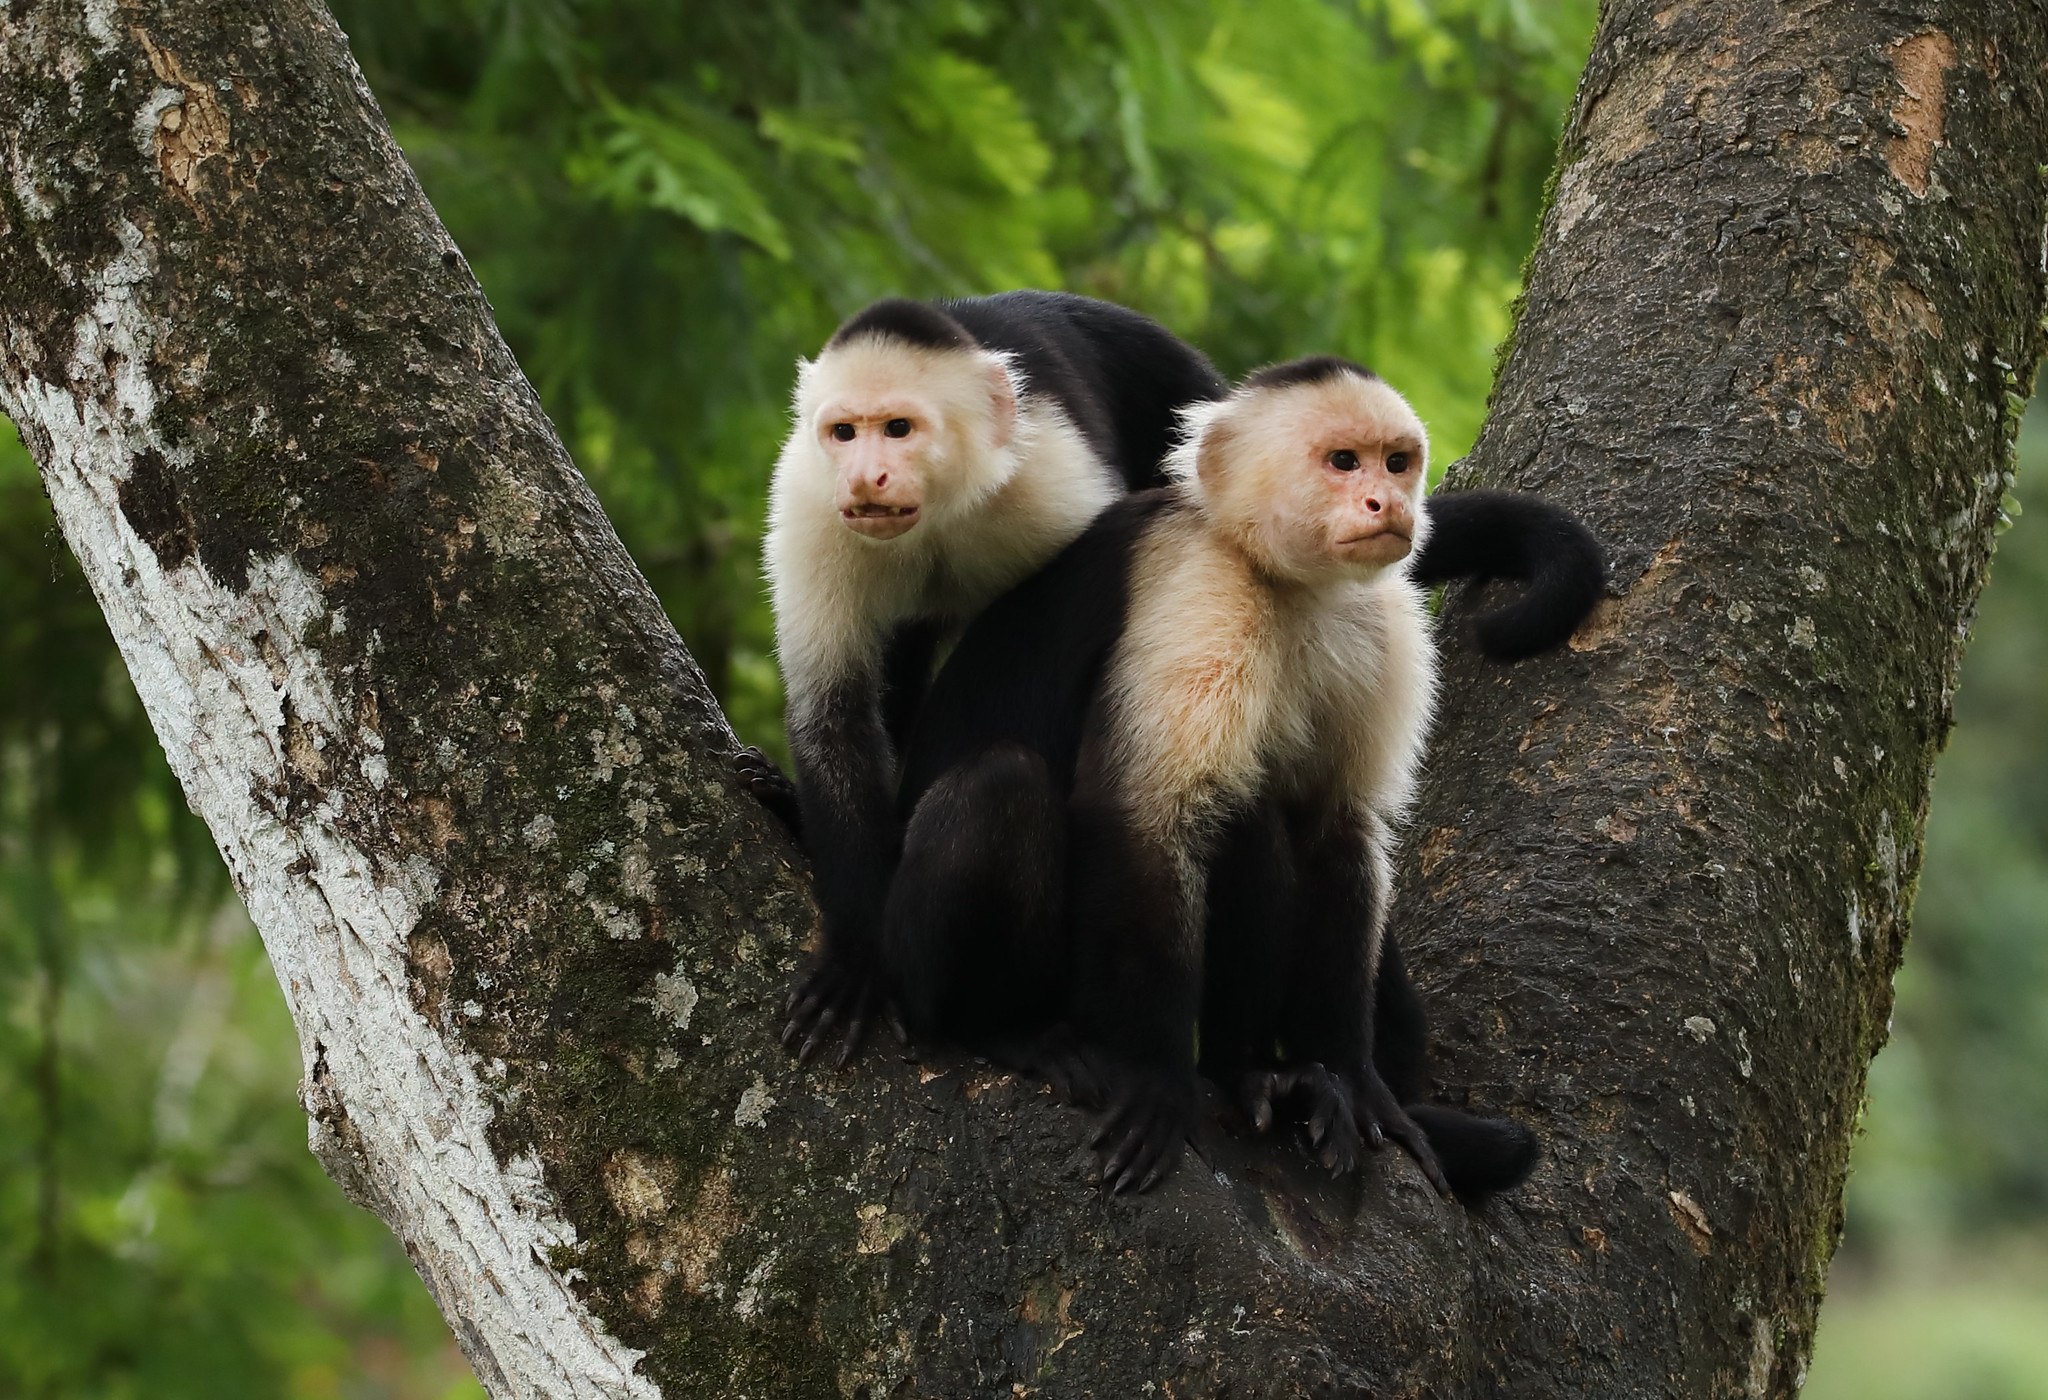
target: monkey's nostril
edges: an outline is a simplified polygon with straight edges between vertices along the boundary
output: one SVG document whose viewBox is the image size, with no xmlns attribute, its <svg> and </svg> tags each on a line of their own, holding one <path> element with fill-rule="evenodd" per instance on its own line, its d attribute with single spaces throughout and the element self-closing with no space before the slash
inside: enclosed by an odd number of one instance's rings
<svg viewBox="0 0 2048 1400">
<path fill-rule="evenodd" d="M 1377 513 L 1383 509 L 1382 504 L 1377 498 L 1368 498 L 1365 503 L 1367 509 L 1372 512 Z"/>
<path fill-rule="evenodd" d="M 886 486 L 889 478 L 887 473 L 885 472 L 877 475 L 876 484 L 877 490 Z"/>
</svg>

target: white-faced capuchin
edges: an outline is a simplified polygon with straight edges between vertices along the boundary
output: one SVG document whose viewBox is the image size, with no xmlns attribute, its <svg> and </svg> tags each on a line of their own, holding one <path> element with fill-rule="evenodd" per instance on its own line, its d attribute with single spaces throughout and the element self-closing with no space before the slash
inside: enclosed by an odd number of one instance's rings
<svg viewBox="0 0 2048 1400">
<path fill-rule="evenodd" d="M 896 298 L 876 303 L 843 324 L 814 361 L 799 364 L 792 428 L 774 470 L 765 550 L 795 769 L 794 794 L 757 750 L 742 754 L 741 774 L 800 833 L 811 856 L 823 923 L 821 952 L 792 993 L 784 1042 L 806 1059 L 835 1032 L 844 1034 L 843 1064 L 856 1049 L 876 1002 L 880 918 L 899 843 L 897 751 L 930 677 L 936 647 L 993 599 L 1042 565 L 1126 491 L 1158 483 L 1181 406 L 1223 394 L 1226 385 L 1202 355 L 1138 312 L 1063 292 L 1021 291 L 930 305 Z"/>
<path fill-rule="evenodd" d="M 903 846 L 883 925 L 889 992 L 915 1031 L 1041 1070 L 1074 1097 L 1108 1102 L 1095 1144 L 1103 1181 L 1115 1190 L 1149 1187 L 1171 1170 L 1195 1121 L 1198 1070 L 1235 1089 L 1258 1127 L 1279 1109 L 1299 1118 L 1328 1166 L 1350 1168 L 1360 1141 L 1401 1141 L 1436 1186 L 1471 1198 L 1515 1184 L 1534 1166 L 1536 1139 L 1520 1125 L 1420 1103 L 1427 1079 L 1421 1006 L 1383 937 L 1393 831 L 1412 788 L 1434 701 L 1434 649 L 1415 557 L 1430 539 L 1425 431 L 1405 401 L 1375 375 L 1343 360 L 1316 357 L 1259 372 L 1226 398 L 1186 409 L 1187 437 L 1168 462 L 1173 484 L 1121 500 L 1048 567 L 981 614 L 937 677 L 905 757 Z M 1478 636 L 1490 655 L 1521 656 L 1560 643 L 1598 598 L 1605 570 L 1597 542 L 1563 512 L 1521 496 L 1474 492 L 1447 575 L 1531 579 L 1524 597 L 1481 618 Z"/>
</svg>

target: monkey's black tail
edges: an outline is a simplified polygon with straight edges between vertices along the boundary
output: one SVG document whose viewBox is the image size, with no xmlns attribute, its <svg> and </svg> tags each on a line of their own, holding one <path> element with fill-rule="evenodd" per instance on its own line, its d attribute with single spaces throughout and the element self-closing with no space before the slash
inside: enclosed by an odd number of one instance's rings
<svg viewBox="0 0 2048 1400">
<path fill-rule="evenodd" d="M 1481 649 L 1491 659 L 1504 662 L 1520 660 L 1561 645 L 1596 606 L 1605 588 L 1607 567 L 1604 551 L 1596 537 L 1570 513 L 1533 495 L 1495 490 L 1469 490 L 1432 495 L 1428 504 L 1429 532 L 1409 576 L 1427 587 L 1461 578 L 1515 580 L 1522 585 L 1519 596 L 1479 615 L 1473 626 Z"/>
<path fill-rule="evenodd" d="M 1455 1194 L 1468 1202 L 1515 1187 L 1528 1177 L 1539 1158 L 1537 1135 L 1525 1126 L 1508 1119 L 1488 1118 L 1440 1105 L 1419 1103 L 1404 1106 L 1408 1115 L 1426 1135 Z"/>
</svg>

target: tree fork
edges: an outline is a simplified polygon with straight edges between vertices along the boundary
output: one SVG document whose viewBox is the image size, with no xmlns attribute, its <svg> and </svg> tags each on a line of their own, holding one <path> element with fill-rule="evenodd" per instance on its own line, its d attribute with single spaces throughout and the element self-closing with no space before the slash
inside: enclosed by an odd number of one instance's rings
<svg viewBox="0 0 2048 1400">
<path fill-rule="evenodd" d="M 1584 510 L 1617 549 L 1616 596 L 1569 655 L 1499 674 L 1453 644 L 1451 703 L 1417 820 L 1400 924 L 1433 991 L 1452 1091 L 1538 1120 L 1551 1155 L 1528 1188 L 1476 1214 L 1438 1202 L 1395 1154 L 1333 1186 L 1295 1155 L 1217 1134 L 1154 1196 L 1105 1201 L 1081 1186 L 1078 1120 L 1033 1088 L 968 1065 L 872 1056 L 851 1076 L 797 1072 L 774 1047 L 778 993 L 814 918 L 789 844 L 726 777 L 732 738 L 694 667 L 547 424 L 323 10 L 308 4 L 15 4 L 0 11 L 0 402 L 20 427 L 172 762 L 257 920 L 300 1031 L 314 1149 L 340 1183 L 398 1233 L 494 1395 L 1166 1394 L 1790 1393 L 1805 1366 L 1865 1064 L 1882 1037 L 1934 754 L 2041 336 L 2048 13 L 2034 0 L 1847 6 L 1611 2 L 1567 137 L 1564 166 L 1485 437 L 1459 480 L 1539 488 Z"/>
</svg>

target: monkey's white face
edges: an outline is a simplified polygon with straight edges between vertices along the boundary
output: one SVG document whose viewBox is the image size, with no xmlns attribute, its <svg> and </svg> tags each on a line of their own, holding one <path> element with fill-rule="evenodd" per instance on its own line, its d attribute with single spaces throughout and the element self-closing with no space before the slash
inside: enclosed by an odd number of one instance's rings
<svg viewBox="0 0 2048 1400">
<path fill-rule="evenodd" d="M 909 534 L 926 516 L 941 515 L 1001 484 L 1001 451 L 1014 431 L 1017 397 L 1002 362 L 985 354 L 930 350 L 881 341 L 863 341 L 833 349 L 803 368 L 799 386 L 800 431 L 808 430 L 818 447 L 821 490 L 829 490 L 842 523 L 864 538 L 886 542 Z"/>
<path fill-rule="evenodd" d="M 1403 560 L 1419 542 L 1426 523 L 1422 502 L 1427 472 L 1427 438 L 1422 423 L 1402 397 L 1383 382 L 1345 374 L 1311 383 L 1241 391 L 1208 421 L 1196 463 L 1210 512 L 1276 572 L 1305 582 L 1336 576 L 1371 576 Z"/>
</svg>

